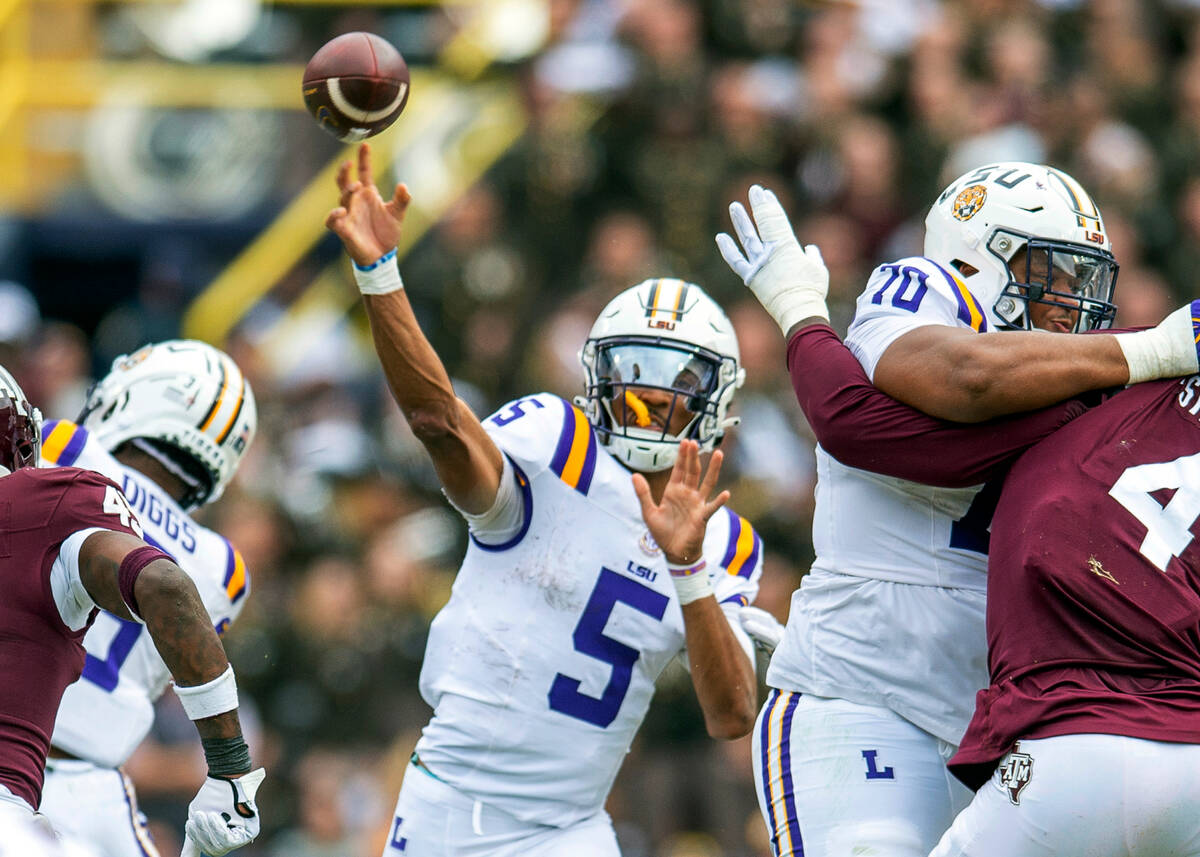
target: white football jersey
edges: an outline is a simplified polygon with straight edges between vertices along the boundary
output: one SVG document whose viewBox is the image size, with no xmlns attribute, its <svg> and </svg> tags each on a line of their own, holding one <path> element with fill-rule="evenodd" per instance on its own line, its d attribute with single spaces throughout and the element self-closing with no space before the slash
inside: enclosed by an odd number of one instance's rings
<svg viewBox="0 0 1200 857">
<path fill-rule="evenodd" d="M 818 447 L 813 543 L 817 557 L 810 574 L 794 594 L 785 637 L 772 658 L 766 681 L 773 687 L 887 707 L 946 742 L 958 744 L 973 710 L 975 692 L 988 684 L 984 619 L 988 531 L 1000 484 L 959 489 L 934 488 L 845 466 Z M 923 325 L 940 324 L 987 332 L 997 323 L 953 272 L 925 258 L 913 257 L 876 268 L 861 296 L 845 343 L 872 377 L 879 358 L 898 337 Z"/>
<path fill-rule="evenodd" d="M 522 821 L 564 827 L 599 812 L 651 700 L 656 678 L 673 657 L 685 653 L 683 615 L 661 551 L 650 537 L 632 486 L 631 474 L 603 449 L 581 410 L 561 398 L 543 393 L 512 402 L 482 423 L 511 463 L 525 512 L 520 529 L 505 543 L 484 545 L 473 537 L 448 603 L 433 621 L 420 680 L 422 696 L 436 710 L 416 748 L 422 762 L 451 786 Z M 724 508 L 710 520 L 703 550 L 716 596 L 749 657 L 753 648 L 737 623 L 736 610 L 756 597 L 762 562 L 761 540 L 745 519 Z"/>
<path fill-rule="evenodd" d="M 101 611 L 83 639 L 87 655 L 81 678 L 67 688 L 60 706 L 52 738 L 52 745 L 100 766 L 116 767 L 124 763 L 150 730 L 154 718 L 153 704 L 170 683 L 170 674 L 143 625 Z M 119 463 L 86 429 L 68 421 L 51 421 L 43 425 L 42 466 L 74 466 L 96 471 L 118 483 L 144 528 L 144 540 L 169 554 L 193 580 L 218 633 L 222 633 L 243 609 L 250 581 L 241 555 L 220 535 L 194 522 L 162 488 L 138 471 Z"/>
</svg>

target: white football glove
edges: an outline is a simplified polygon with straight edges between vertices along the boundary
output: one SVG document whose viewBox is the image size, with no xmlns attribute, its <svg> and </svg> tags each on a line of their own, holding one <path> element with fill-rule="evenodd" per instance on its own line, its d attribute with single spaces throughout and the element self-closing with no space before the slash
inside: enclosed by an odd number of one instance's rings
<svg viewBox="0 0 1200 857">
<path fill-rule="evenodd" d="M 208 777 L 189 806 L 185 832 L 185 841 L 181 857 L 220 857 L 253 841 L 260 831 L 260 819 L 255 801 L 255 795 L 265 776 L 265 769 L 259 768 L 235 779 Z"/>
<path fill-rule="evenodd" d="M 738 618 L 742 628 L 757 644 L 769 653 L 774 651 L 783 637 L 785 628 L 774 616 L 765 610 L 751 606 L 744 606 L 738 610 Z"/>
<path fill-rule="evenodd" d="M 1133 333 L 1117 334 L 1115 338 L 1122 349 L 1129 369 L 1129 384 L 1145 381 L 1192 374 L 1200 369 L 1200 301 L 1195 300 L 1173 312 L 1154 328 Z"/>
<path fill-rule="evenodd" d="M 731 220 L 742 250 L 726 232 L 716 235 L 716 243 L 725 261 L 750 289 L 786 335 L 795 323 L 810 317 L 830 318 L 825 301 L 829 285 L 829 274 L 816 244 L 801 248 L 781 205 L 772 191 L 755 184 L 749 191 L 749 200 L 754 216 L 753 221 L 739 201 L 729 206 Z"/>
</svg>

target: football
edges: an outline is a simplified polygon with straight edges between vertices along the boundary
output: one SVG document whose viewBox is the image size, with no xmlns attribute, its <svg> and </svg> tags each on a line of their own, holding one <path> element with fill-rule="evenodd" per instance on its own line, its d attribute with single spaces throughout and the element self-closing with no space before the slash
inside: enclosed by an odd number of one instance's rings
<svg viewBox="0 0 1200 857">
<path fill-rule="evenodd" d="M 306 107 L 323 129 L 344 142 L 356 142 L 378 134 L 393 123 L 405 107 L 410 89 L 410 74 L 406 63 L 399 51 L 383 38 L 367 32 L 350 32 L 332 39 L 319 49 L 307 64 L 303 75 L 302 90 Z"/>
</svg>

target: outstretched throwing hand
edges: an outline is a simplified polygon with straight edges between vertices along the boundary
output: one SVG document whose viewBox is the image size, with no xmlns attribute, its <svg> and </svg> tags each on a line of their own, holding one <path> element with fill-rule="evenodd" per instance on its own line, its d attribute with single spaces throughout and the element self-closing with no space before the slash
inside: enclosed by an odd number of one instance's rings
<svg viewBox="0 0 1200 857">
<path fill-rule="evenodd" d="M 336 179 L 340 194 L 339 206 L 331 211 L 325 221 L 326 227 L 339 236 L 349 256 L 360 266 L 371 265 L 397 246 L 405 214 L 412 196 L 404 183 L 397 184 L 390 200 L 385 202 L 374 182 L 369 143 L 362 143 L 358 149 L 357 166 L 357 180 L 352 176 L 353 164 L 348 159 L 339 166 Z"/>
<path fill-rule="evenodd" d="M 687 565 L 700 561 L 708 519 L 729 500 L 729 490 L 722 491 L 712 500 L 708 499 L 715 488 L 720 472 L 723 455 L 719 450 L 713 453 L 703 478 L 698 444 L 690 439 L 680 443 L 678 456 L 659 502 L 654 502 L 647 479 L 640 474 L 633 474 L 633 485 L 640 504 L 644 521 L 670 564 Z"/>
</svg>

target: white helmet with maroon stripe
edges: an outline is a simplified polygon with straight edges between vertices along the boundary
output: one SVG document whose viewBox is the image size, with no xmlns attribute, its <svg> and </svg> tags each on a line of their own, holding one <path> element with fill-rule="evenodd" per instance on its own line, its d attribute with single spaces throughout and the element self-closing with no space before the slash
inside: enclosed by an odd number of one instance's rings
<svg viewBox="0 0 1200 857">
<path fill-rule="evenodd" d="M 109 374 L 93 388 L 79 420 L 110 452 L 128 441 L 154 457 L 193 489 L 180 505 L 190 509 L 218 498 L 232 477 L 257 428 L 256 402 L 249 384 L 232 358 L 206 343 L 192 340 L 172 340 L 150 345 L 116 359 Z"/>
<path fill-rule="evenodd" d="M 735 391 L 744 381 L 737 339 L 727 314 L 697 285 L 673 278 L 649 279 L 622 292 L 605 307 L 594 324 L 580 356 L 585 371 L 586 394 L 575 401 L 583 407 L 600 440 L 614 456 L 635 471 L 656 472 L 672 467 L 681 439 L 696 439 L 702 452 L 712 451 L 727 429 L 739 421 L 726 415 Z M 654 425 L 643 398 L 648 390 L 658 391 L 665 405 L 665 425 Z M 678 408 L 691 416 L 682 429 L 673 435 L 668 428 Z"/>
<path fill-rule="evenodd" d="M 5 475 L 23 467 L 36 466 L 39 457 L 42 419 L 40 412 L 30 404 L 16 380 L 7 370 L 0 366 L 0 475 Z"/>
<path fill-rule="evenodd" d="M 1067 173 L 1049 166 L 1022 162 L 1003 162 L 980 167 L 957 178 L 944 190 L 927 214 L 924 256 L 954 269 L 988 314 L 992 327 L 1030 327 L 1029 302 L 1051 303 L 1077 310 L 1075 331 L 1108 327 L 1116 311 L 1112 299 L 1118 268 L 1098 207 L 1083 187 Z M 1021 265 L 1011 265 L 1022 250 Z"/>
</svg>

